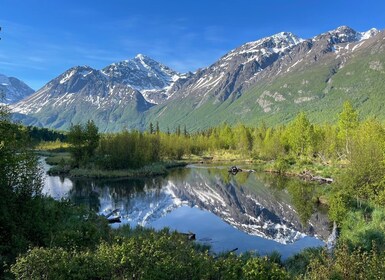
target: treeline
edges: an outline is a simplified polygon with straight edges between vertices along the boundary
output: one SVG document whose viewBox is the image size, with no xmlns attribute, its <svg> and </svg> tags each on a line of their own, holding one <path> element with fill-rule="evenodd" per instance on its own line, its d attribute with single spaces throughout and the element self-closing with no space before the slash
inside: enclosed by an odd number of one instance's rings
<svg viewBox="0 0 385 280">
<path fill-rule="evenodd" d="M 275 160 L 280 159 L 289 164 L 296 161 L 318 161 L 325 164 L 335 161 L 348 160 L 352 154 L 354 135 L 359 131 L 367 129 L 371 126 L 376 126 L 377 132 L 383 129 L 382 124 L 373 118 L 359 123 L 358 115 L 349 102 L 346 102 L 340 114 L 338 123 L 334 125 L 328 124 L 312 124 L 304 112 L 298 114 L 294 120 L 287 125 L 273 128 L 267 126 L 262 122 L 258 127 L 247 127 L 242 124 L 231 126 L 225 123 L 217 127 L 189 134 L 186 129 L 177 129 L 175 133 L 161 132 L 151 124 L 148 131 L 144 132 L 134 131 L 127 131 L 111 134 L 98 134 L 92 121 L 88 122 L 82 131 L 81 125 L 72 126 L 67 138 L 72 143 L 74 155 L 77 164 L 82 161 L 89 160 L 91 155 L 99 168 L 136 168 L 155 161 L 180 159 L 185 156 L 196 155 L 201 156 L 223 150 L 247 158 L 267 160 Z M 90 151 L 87 147 L 86 141 L 95 143 Z M 92 133 L 86 131 L 88 126 L 94 127 Z M 96 144 L 96 135 L 101 136 Z M 83 154 L 79 157 L 76 153 Z M 89 151 L 88 156 L 85 151 Z"/>
<path fill-rule="evenodd" d="M 45 128 L 41 128 L 33 126 L 27 126 L 26 129 L 31 141 L 36 142 L 47 141 L 45 142 L 54 141 L 60 141 L 64 142 L 67 141 L 66 133 L 65 135 L 64 132 L 61 132 Z"/>
</svg>

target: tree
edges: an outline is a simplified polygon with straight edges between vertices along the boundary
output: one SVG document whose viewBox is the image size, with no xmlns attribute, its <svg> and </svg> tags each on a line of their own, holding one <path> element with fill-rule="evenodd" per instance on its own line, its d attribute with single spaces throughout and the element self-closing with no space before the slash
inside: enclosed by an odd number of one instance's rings
<svg viewBox="0 0 385 280">
<path fill-rule="evenodd" d="M 152 134 L 154 133 L 154 127 L 152 122 L 150 122 L 149 127 L 149 133 Z"/>
<path fill-rule="evenodd" d="M 74 164 L 75 167 L 79 167 L 85 155 L 84 145 L 85 141 L 85 135 L 82 127 L 79 123 L 75 125 L 71 125 L 70 130 L 68 134 L 68 141 L 71 145 L 71 149 L 70 149 Z"/>
<path fill-rule="evenodd" d="M 307 154 L 312 146 L 314 138 L 314 130 L 309 120 L 304 112 L 300 112 L 296 117 L 289 125 L 286 131 L 286 138 L 289 145 L 291 149 L 295 155 L 303 155 Z"/>
<path fill-rule="evenodd" d="M 156 123 L 156 134 L 159 135 L 160 131 L 159 124 L 158 120 Z"/>
<path fill-rule="evenodd" d="M 375 200 L 380 193 L 385 190 L 384 173 L 385 175 L 385 160 L 384 156 L 385 138 L 385 131 L 380 122 L 374 119 L 368 119 L 368 120 L 360 124 L 351 135 L 349 143 L 349 152 L 348 159 L 350 163 L 342 173 L 340 182 L 346 193 L 350 193 L 351 195 L 356 197 L 357 201 L 360 199 L 367 200 Z"/>
<path fill-rule="evenodd" d="M 93 120 L 89 120 L 86 125 L 85 130 L 85 142 L 87 154 L 87 158 L 88 156 L 90 158 L 94 156 L 95 151 L 99 144 L 100 137 L 97 126 L 95 124 Z"/>
<path fill-rule="evenodd" d="M 178 125 L 175 130 L 175 134 L 178 136 L 180 136 L 181 132 L 181 130 L 180 125 Z"/>
<path fill-rule="evenodd" d="M 74 161 L 74 166 L 78 167 L 85 163 L 85 161 L 93 157 L 96 149 L 99 144 L 100 136 L 98 132 L 98 129 L 93 121 L 89 120 L 85 126 L 79 124 L 71 125 L 70 130 L 68 134 L 68 142 L 72 145 L 71 149 L 71 153 Z"/>
<path fill-rule="evenodd" d="M 339 131 L 338 133 L 338 137 L 343 141 L 345 148 L 346 155 L 349 155 L 350 151 L 350 146 L 352 133 L 354 129 L 358 127 L 358 114 L 356 110 L 354 110 L 350 102 L 346 101 L 343 105 L 343 109 L 341 113 L 339 114 L 338 125 Z"/>
<path fill-rule="evenodd" d="M 13 124 L 10 120 L 7 106 L 1 106 L 0 109 L 0 207 L 0 255 L 1 263 L 11 263 L 18 254 L 25 251 L 31 242 L 35 240 L 39 234 L 39 230 L 36 226 L 36 214 L 34 206 L 39 200 L 43 186 L 42 179 L 42 172 L 38 163 L 37 157 L 32 153 L 28 147 L 28 139 L 27 130 L 20 126 Z M 3 264 L 0 267 L 0 278 L 3 279 Z"/>
<path fill-rule="evenodd" d="M 249 129 L 244 125 L 240 124 L 241 125 L 237 125 L 234 129 L 234 136 L 236 139 L 236 147 L 239 152 L 244 155 L 247 155 L 251 152 L 252 148 L 252 137 Z"/>
</svg>

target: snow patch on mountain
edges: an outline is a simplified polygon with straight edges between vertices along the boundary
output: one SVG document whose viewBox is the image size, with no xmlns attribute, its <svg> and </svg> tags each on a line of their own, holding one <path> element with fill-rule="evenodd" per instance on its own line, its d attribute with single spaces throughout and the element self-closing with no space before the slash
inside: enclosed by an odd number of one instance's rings
<svg viewBox="0 0 385 280">
<path fill-rule="evenodd" d="M 188 82 L 184 86 L 178 95 L 182 98 L 187 95 L 194 96 L 198 99 L 194 104 L 195 108 L 198 108 L 213 96 L 215 96 L 214 103 L 222 102 L 228 98 L 232 93 L 242 91 L 242 87 L 247 87 L 251 80 L 256 78 L 257 74 L 261 72 L 290 51 L 290 49 L 304 41 L 304 40 L 289 32 L 281 32 L 277 34 L 255 41 L 247 43 L 231 51 L 223 56 L 214 64 L 206 68 L 198 70 Z"/>
<path fill-rule="evenodd" d="M 230 61 L 233 57 L 241 55 L 248 57 L 246 63 L 251 61 L 256 60 L 261 57 L 270 55 L 273 53 L 278 53 L 283 52 L 287 49 L 293 46 L 298 44 L 304 40 L 298 37 L 290 32 L 280 32 L 280 33 L 255 41 L 247 43 L 242 46 L 231 51 L 221 59 L 224 61 Z"/>
</svg>

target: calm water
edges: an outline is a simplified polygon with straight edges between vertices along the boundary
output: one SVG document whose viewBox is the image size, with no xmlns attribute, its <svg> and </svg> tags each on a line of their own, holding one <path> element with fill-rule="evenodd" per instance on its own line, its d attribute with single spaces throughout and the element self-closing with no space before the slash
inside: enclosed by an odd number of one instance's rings
<svg viewBox="0 0 385 280">
<path fill-rule="evenodd" d="M 306 247 L 322 246 L 329 233 L 326 215 L 316 210 L 310 200 L 315 186 L 296 180 L 260 173 L 239 173 L 233 176 L 227 172 L 227 167 L 214 167 L 197 165 L 174 170 L 168 176 L 154 178 L 111 180 L 70 179 L 53 176 L 46 176 L 44 192 L 57 199 L 66 198 L 78 204 L 82 204 L 102 214 L 106 214 L 117 208 L 123 224 L 140 225 L 159 229 L 165 227 L 188 233 L 195 233 L 198 241 L 212 245 L 212 251 L 219 252 L 238 248 L 237 252 L 253 250 L 261 254 L 277 251 L 285 258 Z"/>
</svg>

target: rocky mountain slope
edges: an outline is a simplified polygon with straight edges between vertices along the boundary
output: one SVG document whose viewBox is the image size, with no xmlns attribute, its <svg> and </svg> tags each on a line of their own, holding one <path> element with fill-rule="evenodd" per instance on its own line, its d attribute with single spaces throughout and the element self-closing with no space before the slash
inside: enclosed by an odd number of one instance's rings
<svg viewBox="0 0 385 280">
<path fill-rule="evenodd" d="M 0 74 L 0 92 L 3 96 L 4 100 L 0 100 L 0 102 L 7 104 L 11 104 L 17 102 L 26 97 L 34 93 L 34 90 L 20 80 L 14 77 L 8 77 L 4 75 Z"/>
<path fill-rule="evenodd" d="M 344 100 L 350 99 L 364 114 L 368 114 L 380 109 L 375 103 L 381 100 L 380 94 L 385 87 L 383 66 L 385 62 L 384 43 L 384 33 L 374 29 L 362 33 L 345 26 L 336 29 L 307 40 L 300 39 L 289 33 L 282 33 L 243 45 L 227 54 L 216 63 L 196 74 L 195 79 L 185 83 L 176 96 L 167 102 L 150 110 L 148 121 L 158 120 L 161 125 L 175 123 L 184 124 L 192 130 L 215 125 L 224 121 L 231 123 L 242 122 L 256 126 L 262 119 L 268 124 L 273 125 L 289 121 L 300 111 L 306 111 L 314 121 L 330 121 L 339 111 Z M 200 88 L 205 86 L 200 75 L 211 82 L 208 87 L 200 92 Z M 362 103 L 373 98 L 370 108 Z"/>
<path fill-rule="evenodd" d="M 288 122 L 300 111 L 306 111 L 313 121 L 333 121 L 340 109 L 343 102 L 348 99 L 357 107 L 363 116 L 372 115 L 385 119 L 385 114 L 382 108 L 383 92 L 385 88 L 385 73 L 384 69 L 385 57 L 385 33 L 374 29 L 364 32 L 358 32 L 345 25 L 309 39 L 304 40 L 289 32 L 284 32 L 252 42 L 247 43 L 227 53 L 211 66 L 199 70 L 194 73 L 180 74 L 143 55 L 138 55 L 134 59 L 113 64 L 99 71 L 85 67 L 73 68 L 52 81 L 32 96 L 16 104 L 14 108 L 15 112 L 26 114 L 30 117 L 29 123 L 64 129 L 71 123 L 93 118 L 102 131 L 113 131 L 125 128 L 146 128 L 150 122 L 159 122 L 161 129 L 172 128 L 185 124 L 190 131 L 217 125 L 222 122 L 237 123 L 241 122 L 255 126 L 263 119 L 269 126 Z"/>
<path fill-rule="evenodd" d="M 156 104 L 162 103 L 171 96 L 170 89 L 178 79 L 185 76 L 165 66 L 146 56 L 140 54 L 131 60 L 127 60 L 108 66 L 101 70 L 106 76 L 110 77 L 111 81 L 127 85 L 136 90 L 140 91 L 146 100 L 151 103 Z"/>
<path fill-rule="evenodd" d="M 163 102 L 169 98 L 168 90 L 182 75 L 145 56 L 139 55 L 133 59 L 112 64 L 101 70 L 96 70 L 88 66 L 79 66 L 71 68 L 61 75 L 51 81 L 33 95 L 17 103 L 13 108 L 13 112 L 18 113 L 15 118 L 21 119 L 24 123 L 59 129 L 68 129 L 71 123 L 83 122 L 88 119 L 93 119 L 101 131 L 110 131 L 137 128 L 142 126 L 143 113 L 155 104 Z"/>
</svg>

